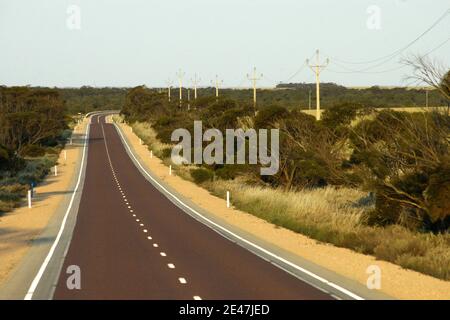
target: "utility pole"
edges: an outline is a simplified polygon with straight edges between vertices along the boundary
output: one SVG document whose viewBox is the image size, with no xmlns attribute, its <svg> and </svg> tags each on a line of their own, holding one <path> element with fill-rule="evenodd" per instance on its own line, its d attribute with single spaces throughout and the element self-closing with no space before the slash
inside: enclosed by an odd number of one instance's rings
<svg viewBox="0 0 450 320">
<path fill-rule="evenodd" d="M 223 85 L 223 80 L 220 80 L 219 82 L 218 75 L 215 76 L 215 81 L 211 81 L 211 82 L 215 87 L 216 96 L 216 100 L 218 100 L 219 94 L 219 87 L 222 83 Z"/>
<path fill-rule="evenodd" d="M 252 75 L 247 74 L 247 78 L 252 82 L 253 88 L 253 102 L 255 114 L 256 114 L 256 82 L 262 78 L 264 74 L 260 74 L 258 77 L 256 71 L 256 67 L 254 67 Z"/>
<path fill-rule="evenodd" d="M 180 68 L 177 74 L 176 73 L 179 83 L 179 102 L 181 108 L 182 102 L 182 81 L 183 77 L 185 74 Z"/>
<path fill-rule="evenodd" d="M 188 108 L 188 112 L 190 109 L 190 89 L 188 86 L 187 90 L 187 94 Z"/>
<path fill-rule="evenodd" d="M 191 79 L 191 82 L 194 87 L 194 100 L 198 99 L 197 98 L 197 86 L 200 82 L 201 80 L 198 76 L 197 78 L 197 74 L 195 74 L 194 77 L 194 79 Z"/>
<path fill-rule="evenodd" d="M 329 59 L 327 59 L 325 64 L 324 65 L 320 65 L 319 56 L 319 50 L 316 50 L 316 64 L 314 65 L 310 65 L 309 63 L 309 59 L 306 60 L 306 62 L 311 69 L 315 74 L 316 78 L 316 120 L 320 120 L 321 116 L 320 107 L 320 72 L 328 65 L 329 61 Z"/>
<path fill-rule="evenodd" d="M 168 100 L 170 103 L 171 99 L 171 87 L 173 83 L 173 81 L 169 79 L 166 82 L 168 90 Z"/>
</svg>

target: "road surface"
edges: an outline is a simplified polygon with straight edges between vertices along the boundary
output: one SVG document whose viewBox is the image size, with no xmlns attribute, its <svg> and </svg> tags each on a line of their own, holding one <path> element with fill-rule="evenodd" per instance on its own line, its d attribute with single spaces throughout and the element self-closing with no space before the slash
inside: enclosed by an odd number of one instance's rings
<svg viewBox="0 0 450 320">
<path fill-rule="evenodd" d="M 302 281 L 227 239 L 182 211 L 145 179 L 129 157 L 114 125 L 106 123 L 104 116 L 93 116 L 90 131 L 86 175 L 75 227 L 68 251 L 54 293 L 53 299 L 334 299 L 330 295 Z M 68 289 L 67 280 L 70 275 L 65 271 L 72 265 L 79 266 L 81 273 L 81 289 Z"/>
</svg>

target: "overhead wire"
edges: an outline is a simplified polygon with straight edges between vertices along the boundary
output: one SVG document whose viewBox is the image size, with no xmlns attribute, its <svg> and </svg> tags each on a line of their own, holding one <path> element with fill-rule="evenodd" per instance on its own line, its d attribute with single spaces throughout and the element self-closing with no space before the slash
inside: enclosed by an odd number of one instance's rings
<svg viewBox="0 0 450 320">
<path fill-rule="evenodd" d="M 342 63 L 347 64 L 369 64 L 380 61 L 382 62 L 376 64 L 359 70 L 354 71 L 366 71 L 377 67 L 384 64 L 403 52 L 419 40 L 429 32 L 437 25 L 450 13 L 450 9 L 447 9 L 437 20 L 433 22 L 434 23 L 413 40 L 406 45 L 399 49 L 398 49 L 391 53 L 375 59 L 364 61 L 355 62 L 343 60 L 332 56 L 328 55 L 332 60 Z"/>
</svg>

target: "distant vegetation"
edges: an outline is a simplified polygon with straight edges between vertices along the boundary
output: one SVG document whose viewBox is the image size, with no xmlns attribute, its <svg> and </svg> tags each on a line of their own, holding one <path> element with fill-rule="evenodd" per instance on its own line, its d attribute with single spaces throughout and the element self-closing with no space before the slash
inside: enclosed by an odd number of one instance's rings
<svg viewBox="0 0 450 320">
<path fill-rule="evenodd" d="M 60 92 L 61 96 L 65 101 L 66 109 L 69 114 L 75 114 L 80 113 L 85 114 L 89 112 L 101 110 L 120 110 L 123 105 L 127 89 L 123 88 L 96 88 L 85 86 L 78 88 L 57 88 L 56 90 Z"/>
<path fill-rule="evenodd" d="M 382 88 L 377 86 L 361 89 L 349 88 L 332 83 L 321 83 L 321 104 L 322 108 L 326 109 L 338 104 L 349 102 L 362 105 L 369 108 L 418 107 L 425 107 L 426 103 L 426 89 L 394 88 Z M 315 84 L 311 83 L 293 83 L 289 84 L 278 84 L 275 89 L 258 89 L 258 105 L 262 107 L 276 104 L 291 110 L 294 109 L 309 109 L 309 94 L 311 94 L 311 108 L 315 109 Z M 228 98 L 239 101 L 251 101 L 253 92 L 249 89 L 242 90 L 232 89 L 220 89 L 220 95 L 224 98 Z M 429 89 L 428 98 L 428 106 L 446 106 L 448 102 L 436 89 Z M 211 96 L 215 94 L 214 88 L 203 88 L 198 90 L 199 96 Z M 178 89 L 173 87 L 173 97 L 176 101 L 178 97 Z M 187 95 L 186 89 L 183 90 L 185 98 Z"/>
</svg>

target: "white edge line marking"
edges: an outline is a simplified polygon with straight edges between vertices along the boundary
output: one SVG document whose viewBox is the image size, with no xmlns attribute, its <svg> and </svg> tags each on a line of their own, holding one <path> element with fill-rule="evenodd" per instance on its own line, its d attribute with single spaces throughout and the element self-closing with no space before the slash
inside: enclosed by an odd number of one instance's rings
<svg viewBox="0 0 450 320">
<path fill-rule="evenodd" d="M 23 300 L 31 300 L 36 289 L 54 253 L 59 242 L 66 225 L 67 219 L 73 205 L 74 199 L 77 192 L 80 184 L 84 166 L 85 158 L 87 147 L 87 142 L 89 138 L 90 127 L 90 123 L 88 123 L 85 134 L 85 139 L 84 143 L 82 159 L 79 173 L 77 183 L 73 192 L 70 202 L 63 219 L 58 233 L 46 257 L 33 280 Z"/>
<path fill-rule="evenodd" d="M 225 232 L 237 239 L 249 245 L 282 262 L 299 271 L 304 273 L 313 278 L 357 300 L 365 300 L 365 299 L 342 287 L 334 283 L 323 278 L 308 270 L 301 267 L 290 261 L 283 258 L 236 234 L 222 226 L 207 218 L 197 211 L 186 204 L 180 199 L 175 195 L 168 190 L 155 179 L 151 176 L 136 157 L 130 147 L 123 135 L 120 129 L 115 122 L 114 125 L 116 128 L 126 146 L 129 151 L 129 153 L 134 159 L 138 165 L 147 176 L 157 185 L 174 199 L 181 205 L 186 208 L 199 217 L 208 222 L 208 223 Z"/>
</svg>

